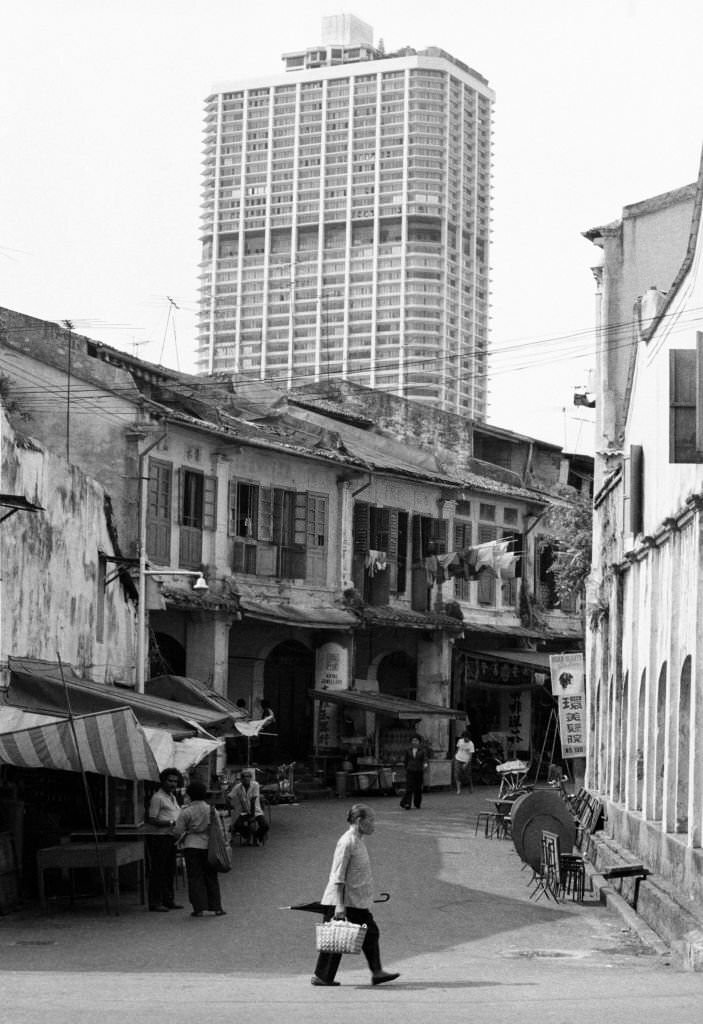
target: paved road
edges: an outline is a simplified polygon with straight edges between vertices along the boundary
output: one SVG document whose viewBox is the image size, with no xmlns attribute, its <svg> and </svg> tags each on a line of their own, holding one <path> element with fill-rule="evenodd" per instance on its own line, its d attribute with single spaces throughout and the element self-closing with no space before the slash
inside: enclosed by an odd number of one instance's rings
<svg viewBox="0 0 703 1024">
<path fill-rule="evenodd" d="M 602 1018 L 617 1024 L 700 1024 L 703 977 L 679 971 L 667 957 L 646 947 L 619 917 L 593 903 L 556 905 L 528 900 L 528 873 L 523 871 L 511 843 L 474 836 L 471 822 L 477 809 L 483 809 L 488 791 L 479 789 L 473 794 L 429 793 L 421 810 L 403 811 L 394 798 L 376 798 L 377 833 L 368 841 L 377 888 L 392 892 L 392 901 L 377 908 L 385 967 L 401 971 L 399 982 L 371 989 L 363 957 L 345 957 L 339 976 L 341 988 L 318 990 L 308 984 L 313 962 L 313 915 L 280 910 L 284 905 L 320 896 L 335 841 L 343 829 L 347 804 L 332 800 L 274 808 L 271 840 L 263 849 L 235 847 L 235 870 L 222 881 L 227 917 L 194 919 L 185 911 L 151 915 L 126 898 L 121 917 L 105 918 L 100 903 L 78 904 L 71 910 L 57 908 L 46 918 L 32 910 L 0 919 L 1 1024 L 111 1024 L 118 1021 L 133 1024 L 210 1024 L 217 1019 L 295 1024 L 330 1016 L 343 1023 L 365 1017 L 365 1024 L 428 1021 L 439 1012 L 527 1024 L 562 1024 Z"/>
</svg>

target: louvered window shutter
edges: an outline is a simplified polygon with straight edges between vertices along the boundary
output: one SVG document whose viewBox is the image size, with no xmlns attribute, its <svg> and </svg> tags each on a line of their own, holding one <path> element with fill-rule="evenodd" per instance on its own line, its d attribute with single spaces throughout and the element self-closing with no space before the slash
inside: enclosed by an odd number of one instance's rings
<svg viewBox="0 0 703 1024">
<path fill-rule="evenodd" d="M 307 539 L 308 492 L 297 492 L 295 496 L 294 523 L 293 542 L 297 545 L 305 546 Z"/>
<path fill-rule="evenodd" d="M 229 479 L 228 484 L 228 519 L 227 528 L 229 536 L 236 536 L 237 512 L 237 481 Z"/>
<path fill-rule="evenodd" d="M 630 532 L 636 535 L 643 532 L 644 465 L 643 448 L 638 445 L 630 445 L 629 485 L 630 517 Z"/>
<path fill-rule="evenodd" d="M 273 488 L 261 486 L 259 494 L 259 507 L 257 536 L 259 540 L 271 542 L 273 535 Z"/>
<path fill-rule="evenodd" d="M 388 559 L 389 587 L 392 593 L 397 593 L 398 575 L 398 522 L 399 510 L 393 509 L 389 511 L 388 536 L 388 548 L 387 555 Z"/>
<path fill-rule="evenodd" d="M 203 529 L 215 531 L 217 523 L 217 476 L 205 476 L 203 483 Z"/>
</svg>

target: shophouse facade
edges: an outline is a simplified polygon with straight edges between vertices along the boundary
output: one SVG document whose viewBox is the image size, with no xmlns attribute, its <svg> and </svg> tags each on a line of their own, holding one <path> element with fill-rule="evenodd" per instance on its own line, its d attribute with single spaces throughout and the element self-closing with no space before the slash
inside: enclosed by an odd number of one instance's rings
<svg viewBox="0 0 703 1024">
<path fill-rule="evenodd" d="M 703 296 L 703 278 L 700 274 L 702 173 L 696 185 L 625 209 L 622 221 L 586 233 L 603 252 L 595 273 L 600 303 L 598 420 L 602 439 L 596 465 L 593 574 L 590 589 L 587 655 L 590 719 L 588 785 L 607 801 L 607 833 L 655 874 L 640 892 L 638 911 L 670 941 L 682 941 L 694 966 L 701 964 L 700 945 L 692 929 L 699 928 L 703 898 L 703 770 L 702 766 L 703 707 L 700 605 L 703 588 L 701 541 L 703 492 L 701 420 L 701 334 L 697 329 Z M 622 323 L 632 323 L 624 353 Z"/>
</svg>

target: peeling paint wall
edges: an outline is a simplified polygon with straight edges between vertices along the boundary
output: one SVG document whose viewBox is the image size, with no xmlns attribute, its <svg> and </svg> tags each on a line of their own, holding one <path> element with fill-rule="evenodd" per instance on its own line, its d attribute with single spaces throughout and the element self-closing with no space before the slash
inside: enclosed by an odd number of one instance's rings
<svg viewBox="0 0 703 1024">
<path fill-rule="evenodd" d="M 99 484 L 61 458 L 46 451 L 38 442 L 24 439 L 13 431 L 4 412 L 0 409 L 0 428 L 2 432 L 0 492 L 21 496 L 44 508 L 39 512 L 18 511 L 0 524 L 1 620 L 0 634 L 2 662 L 9 656 L 26 656 L 56 661 L 57 653 L 78 672 L 99 681 L 132 682 L 134 675 L 135 609 L 126 597 L 118 578 L 102 589 L 99 580 L 99 552 L 113 553 L 105 513 L 105 492 Z M 98 601 L 103 591 L 103 642 L 98 641 L 99 617 Z M 114 563 L 107 563 L 107 578 L 114 572 Z"/>
</svg>

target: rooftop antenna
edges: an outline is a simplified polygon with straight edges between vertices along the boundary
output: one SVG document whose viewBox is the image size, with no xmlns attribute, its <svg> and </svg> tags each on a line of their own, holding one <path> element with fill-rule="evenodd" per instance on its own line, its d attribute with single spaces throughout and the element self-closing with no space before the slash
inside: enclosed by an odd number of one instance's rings
<svg viewBox="0 0 703 1024">
<path fill-rule="evenodd" d="M 180 308 L 173 298 L 167 295 L 166 299 L 169 304 L 159 360 L 159 364 L 162 364 L 169 324 L 171 322 L 172 328 L 175 354 L 177 369 L 180 370 L 180 364 L 177 344 L 175 320 L 174 310 L 179 310 Z"/>
</svg>

